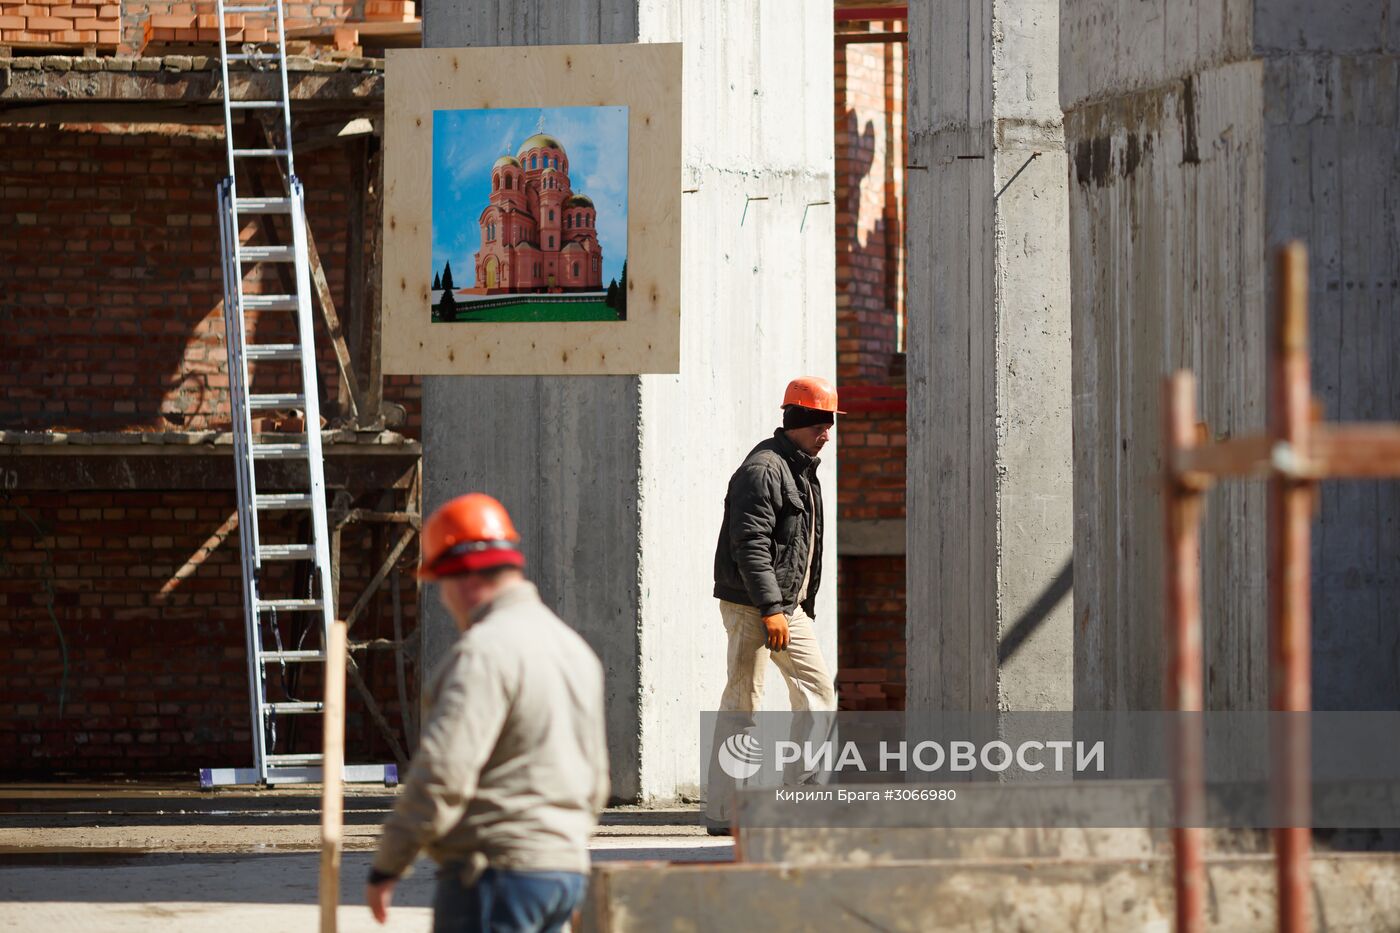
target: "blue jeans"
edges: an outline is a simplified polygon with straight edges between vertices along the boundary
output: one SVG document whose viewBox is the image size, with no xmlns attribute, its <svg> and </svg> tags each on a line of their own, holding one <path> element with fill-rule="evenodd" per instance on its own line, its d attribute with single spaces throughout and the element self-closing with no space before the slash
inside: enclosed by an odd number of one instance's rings
<svg viewBox="0 0 1400 933">
<path fill-rule="evenodd" d="M 587 877 L 579 873 L 550 871 L 516 871 L 487 868 L 470 888 L 461 883 L 461 863 L 446 863 L 439 872 L 434 905 L 433 933 L 557 933 L 571 917 L 574 911 L 583 901 Z"/>
</svg>

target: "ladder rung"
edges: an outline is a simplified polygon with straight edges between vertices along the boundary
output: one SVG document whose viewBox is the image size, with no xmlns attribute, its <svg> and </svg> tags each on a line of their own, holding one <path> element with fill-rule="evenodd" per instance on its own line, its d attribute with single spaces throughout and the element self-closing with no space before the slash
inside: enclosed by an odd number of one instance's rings
<svg viewBox="0 0 1400 933">
<path fill-rule="evenodd" d="M 296 295 L 243 295 L 243 309 L 250 311 L 295 311 L 300 306 Z"/>
<path fill-rule="evenodd" d="M 263 409 L 299 409 L 304 408 L 305 396 L 300 394 L 261 394 L 248 396 L 249 407 L 256 410 Z"/>
<path fill-rule="evenodd" d="M 291 199 L 286 197 L 257 197 L 243 198 L 235 198 L 235 209 L 240 213 L 259 214 L 291 213 Z"/>
<path fill-rule="evenodd" d="M 239 100 L 228 102 L 230 109 L 264 109 L 281 108 L 283 103 L 279 100 Z"/>
<path fill-rule="evenodd" d="M 284 611 L 316 611 L 321 609 L 323 605 L 322 601 L 318 599 L 273 599 L 271 600 L 256 600 L 256 606 L 259 611 L 271 610 Z"/>
<path fill-rule="evenodd" d="M 288 650 L 286 651 L 273 651 L 261 652 L 259 656 L 263 663 L 284 662 L 321 662 L 325 660 L 325 656 L 323 652 L 312 650 Z"/>
<path fill-rule="evenodd" d="M 261 560 L 306 560 L 315 558 L 315 549 L 313 545 L 296 544 L 294 545 L 263 545 L 259 547 L 258 553 Z"/>
<path fill-rule="evenodd" d="M 323 708 L 322 703 L 314 701 L 281 701 L 264 703 L 263 708 L 274 712 L 291 714 L 306 713 L 316 713 L 321 712 Z"/>
<path fill-rule="evenodd" d="M 263 345 L 245 345 L 244 352 L 247 359 L 252 361 L 265 360 L 299 360 L 301 356 L 301 347 L 294 344 L 261 344 Z"/>
<path fill-rule="evenodd" d="M 232 154 L 235 158 L 242 157 L 284 157 L 289 155 L 289 150 L 282 148 L 259 148 L 255 149 L 236 149 L 232 150 Z"/>
<path fill-rule="evenodd" d="M 263 494 L 255 497 L 255 508 L 261 511 L 279 511 L 310 508 L 312 504 L 312 498 L 310 494 L 300 493 L 292 494 Z"/>
<path fill-rule="evenodd" d="M 253 53 L 230 53 L 226 56 L 228 61 L 277 61 L 279 57 L 275 54 L 266 52 L 257 52 Z"/>
<path fill-rule="evenodd" d="M 277 12 L 278 7 L 275 5 L 271 6 L 225 6 L 223 9 L 225 13 L 256 13 L 269 14 Z"/>
<path fill-rule="evenodd" d="M 273 767 L 312 764 L 319 764 L 322 760 L 322 756 L 318 753 L 315 754 L 291 754 L 267 755 L 264 760 L 266 764 Z"/>
<path fill-rule="evenodd" d="M 310 451 L 309 445 L 305 443 L 252 443 L 250 447 L 253 458 L 259 460 L 277 460 L 294 459 L 308 456 Z"/>
<path fill-rule="evenodd" d="M 293 247 L 282 245 L 239 246 L 239 258 L 244 261 L 257 262 L 263 261 L 290 262 L 294 261 L 295 255 Z"/>
</svg>

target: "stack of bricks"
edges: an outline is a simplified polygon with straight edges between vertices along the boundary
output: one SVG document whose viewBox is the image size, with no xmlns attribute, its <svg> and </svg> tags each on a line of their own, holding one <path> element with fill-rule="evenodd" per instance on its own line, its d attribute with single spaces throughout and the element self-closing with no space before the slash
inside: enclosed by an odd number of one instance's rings
<svg viewBox="0 0 1400 933">
<path fill-rule="evenodd" d="M 412 22 L 416 20 L 415 7 L 413 0 L 366 0 L 364 7 L 364 19 L 369 22 Z"/>
<path fill-rule="evenodd" d="M 109 0 L 0 0 L 0 45 L 24 48 L 91 48 L 95 50 L 115 51 L 121 39 L 120 7 Z"/>
<path fill-rule="evenodd" d="M 413 0 L 364 0 L 362 19 L 353 3 L 342 0 L 333 0 L 327 3 L 283 2 L 284 29 L 290 30 L 318 26 L 338 27 L 333 34 L 336 48 L 348 48 L 358 43 L 358 34 L 354 27 L 358 22 L 416 22 Z M 190 45 L 207 44 L 219 41 L 218 19 L 214 4 L 209 2 L 166 2 L 162 0 L 152 0 L 139 6 L 150 15 L 142 22 L 140 35 L 130 37 L 132 47 L 139 53 L 147 44 Z M 276 37 L 275 15 L 247 14 L 225 14 L 225 27 L 228 39 L 233 42 L 261 43 Z M 259 0 L 250 0 L 250 5 L 273 5 Z M 130 3 L 127 10 L 134 12 L 138 4 Z"/>
<path fill-rule="evenodd" d="M 147 20 L 141 48 L 149 44 L 205 44 L 219 41 L 219 19 L 216 13 L 194 13 L 195 3 L 175 4 L 186 12 L 153 15 Z M 263 17 L 250 17 L 243 14 L 225 14 L 224 26 L 229 42 L 265 43 L 276 30 L 275 20 Z"/>
</svg>

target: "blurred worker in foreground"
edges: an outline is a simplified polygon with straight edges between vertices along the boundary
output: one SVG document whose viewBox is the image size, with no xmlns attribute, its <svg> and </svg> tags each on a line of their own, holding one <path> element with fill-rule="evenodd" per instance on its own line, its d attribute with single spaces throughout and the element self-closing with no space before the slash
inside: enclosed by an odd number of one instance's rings
<svg viewBox="0 0 1400 933">
<path fill-rule="evenodd" d="M 786 680 L 792 709 L 798 713 L 835 711 L 836 699 L 832 678 L 821 654 L 813 624 L 815 599 L 821 580 L 823 513 L 817 455 L 829 440 L 838 410 L 837 391 L 828 381 L 817 377 L 801 377 L 788 384 L 783 401 L 783 425 L 751 451 L 730 479 L 714 563 L 714 591 L 728 636 L 727 680 L 718 711 L 751 713 L 761 705 L 766 662 L 770 657 Z M 728 833 L 728 793 L 710 792 L 705 819 L 712 835 Z M 812 722 L 794 721 L 794 733 L 810 734 Z M 710 787 L 724 789 L 726 784 L 712 780 Z"/>
<path fill-rule="evenodd" d="M 603 671 L 595 654 L 578 634 L 548 610 L 524 575 L 518 535 L 503 505 L 489 496 L 474 492 L 446 503 L 430 517 L 423 530 L 420 578 L 438 583 L 440 599 L 461 632 L 432 679 L 418 748 L 391 815 L 386 819 L 366 890 L 366 900 L 378 922 L 385 923 L 394 887 L 424 847 L 440 865 L 434 907 L 434 933 L 559 931 L 583 899 L 589 865 L 587 843 L 609 792 L 603 711 Z"/>
</svg>

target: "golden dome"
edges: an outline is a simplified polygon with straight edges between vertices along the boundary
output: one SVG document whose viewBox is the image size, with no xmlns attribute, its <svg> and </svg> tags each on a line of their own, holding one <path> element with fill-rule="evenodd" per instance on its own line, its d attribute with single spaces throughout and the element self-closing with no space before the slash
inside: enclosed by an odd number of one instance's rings
<svg viewBox="0 0 1400 933">
<path fill-rule="evenodd" d="M 587 207 L 592 208 L 594 205 L 590 198 L 582 194 L 574 194 L 568 200 L 567 205 L 574 207 Z"/>
<path fill-rule="evenodd" d="M 493 171 L 498 168 L 505 166 L 520 168 L 520 163 L 516 158 L 507 154 L 500 157 L 495 161 L 492 167 Z"/>
<path fill-rule="evenodd" d="M 553 137 L 543 133 L 537 133 L 524 141 L 516 153 L 518 157 L 533 149 L 556 149 L 563 155 L 564 147 Z"/>
</svg>

